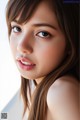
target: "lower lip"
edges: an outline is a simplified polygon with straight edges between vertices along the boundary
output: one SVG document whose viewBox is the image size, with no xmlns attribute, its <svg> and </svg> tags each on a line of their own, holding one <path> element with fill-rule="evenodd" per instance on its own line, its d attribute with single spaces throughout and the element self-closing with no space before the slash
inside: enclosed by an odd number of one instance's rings
<svg viewBox="0 0 80 120">
<path fill-rule="evenodd" d="M 17 62 L 20 68 L 27 71 L 30 70 L 32 70 L 35 66 L 35 64 L 31 65 L 25 65 L 20 61 Z"/>
</svg>

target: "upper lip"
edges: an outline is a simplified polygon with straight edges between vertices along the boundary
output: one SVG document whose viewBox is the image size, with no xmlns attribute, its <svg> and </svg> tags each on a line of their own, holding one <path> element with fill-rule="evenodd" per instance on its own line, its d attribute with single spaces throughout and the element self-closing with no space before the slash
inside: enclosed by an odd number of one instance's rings
<svg viewBox="0 0 80 120">
<path fill-rule="evenodd" d="M 19 61 L 24 62 L 28 62 L 30 64 L 34 65 L 34 64 L 29 58 L 25 57 L 17 57 L 16 60 Z"/>
</svg>

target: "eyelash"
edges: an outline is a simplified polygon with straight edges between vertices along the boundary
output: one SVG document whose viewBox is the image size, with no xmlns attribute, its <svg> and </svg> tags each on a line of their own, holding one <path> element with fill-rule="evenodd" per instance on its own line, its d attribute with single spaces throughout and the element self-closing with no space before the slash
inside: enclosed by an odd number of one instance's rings
<svg viewBox="0 0 80 120">
<path fill-rule="evenodd" d="M 45 31 L 41 31 L 37 33 L 36 36 L 38 36 L 42 38 L 45 38 L 46 39 L 51 37 L 52 36 L 49 32 Z M 14 33 L 18 33 L 22 31 L 20 27 L 18 26 L 12 26 L 12 28 L 11 28 Z M 44 33 L 44 35 L 41 35 L 41 33 Z M 16 29 L 18 31 L 15 31 L 15 27 Z M 47 36 L 44 36 L 45 35 Z"/>
<path fill-rule="evenodd" d="M 36 34 L 36 35 L 42 38 L 50 38 L 51 36 L 51 34 L 49 32 L 45 31 L 41 31 Z M 38 35 L 42 33 L 45 33 L 46 36 L 40 35 Z"/>
<path fill-rule="evenodd" d="M 11 30 L 15 33 L 21 32 L 21 28 L 18 26 L 12 26 Z M 15 31 L 15 27 L 16 29 L 18 31 Z"/>
</svg>

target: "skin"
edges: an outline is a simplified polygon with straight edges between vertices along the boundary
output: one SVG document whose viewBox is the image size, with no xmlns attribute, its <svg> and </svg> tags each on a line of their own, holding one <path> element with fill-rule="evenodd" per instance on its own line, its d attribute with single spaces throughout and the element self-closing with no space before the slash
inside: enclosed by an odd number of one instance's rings
<svg viewBox="0 0 80 120">
<path fill-rule="evenodd" d="M 12 29 L 10 37 L 10 44 L 15 61 L 17 64 L 16 59 L 19 56 L 23 56 L 28 58 L 32 63 L 36 64 L 36 66 L 31 70 L 27 70 L 27 71 L 20 68 L 18 64 L 17 65 L 22 76 L 29 79 L 36 79 L 36 82 L 39 83 L 42 79 L 45 76 L 53 70 L 59 65 L 63 58 L 65 53 L 66 43 L 64 34 L 62 32 L 59 27 L 55 13 L 52 11 L 47 3 L 45 5 L 45 2 L 42 2 L 38 7 L 37 9 L 29 20 L 26 24 L 21 24 L 23 25 L 16 23 L 18 22 L 12 21 L 11 23 Z M 44 31 L 45 31 L 49 32 L 47 33 L 45 37 L 45 35 L 43 35 Z M 45 13 L 49 14 L 48 15 L 47 17 Z M 18 26 L 19 28 L 21 30 L 18 30 Z M 17 21 L 18 17 L 16 20 Z M 44 25 L 47 24 L 49 25 Z M 15 26 L 17 27 L 14 27 Z"/>
<path fill-rule="evenodd" d="M 49 89 L 48 91 L 47 98 L 48 111 L 47 118 L 46 120 L 79 120 L 79 101 L 80 103 L 79 98 L 79 84 L 76 79 L 77 78 L 75 78 L 72 76 L 67 75 L 65 76 L 64 76 L 56 80 Z"/>
<path fill-rule="evenodd" d="M 18 23 L 14 21 L 11 22 L 11 26 L 12 28 L 10 38 L 10 44 L 14 58 L 15 61 L 20 72 L 23 77 L 30 79 L 35 79 L 38 84 L 39 84 L 44 77 L 58 66 L 63 59 L 65 55 L 66 46 L 66 42 L 65 37 L 63 33 L 60 29 L 58 23 L 55 13 L 52 11 L 47 3 L 48 2 L 41 2 L 32 16 L 28 21 L 26 24 L 18 24 Z M 79 115 L 78 109 L 78 105 L 79 101 L 78 102 L 79 96 L 79 88 L 77 80 L 74 77 L 70 76 L 63 76 L 54 82 L 54 84 L 49 88 L 47 96 L 47 100 L 48 110 L 46 118 L 46 120 L 79 120 L 78 114 Z M 35 64 L 35 68 L 34 66 L 33 69 L 29 70 L 25 70 L 21 68 L 17 62 L 16 58 L 22 56 L 29 59 L 31 62 Z M 46 31 L 50 34 L 42 35 L 43 31 Z M 43 25 L 43 23 L 45 24 L 49 24 L 47 25 Z M 16 21 L 19 19 L 17 17 Z M 47 12 L 47 16 L 46 14 Z"/>
</svg>

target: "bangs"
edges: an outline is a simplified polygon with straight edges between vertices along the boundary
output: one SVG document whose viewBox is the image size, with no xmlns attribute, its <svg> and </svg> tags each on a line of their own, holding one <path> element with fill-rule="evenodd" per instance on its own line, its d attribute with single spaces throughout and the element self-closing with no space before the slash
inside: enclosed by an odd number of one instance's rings
<svg viewBox="0 0 80 120">
<path fill-rule="evenodd" d="M 6 14 L 6 18 L 8 26 L 12 23 L 10 22 L 13 21 L 17 19 L 18 18 L 17 22 L 21 24 L 26 22 L 31 16 L 35 10 L 37 6 L 42 0 L 10 0 L 7 5 L 8 6 L 7 9 Z"/>
</svg>

